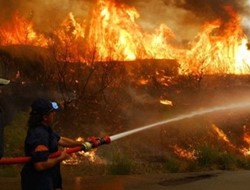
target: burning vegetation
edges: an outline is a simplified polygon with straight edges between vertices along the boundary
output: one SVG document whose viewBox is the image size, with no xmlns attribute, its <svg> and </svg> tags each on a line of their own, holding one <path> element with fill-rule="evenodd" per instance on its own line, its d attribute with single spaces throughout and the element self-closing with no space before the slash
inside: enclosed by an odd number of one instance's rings
<svg viewBox="0 0 250 190">
<path fill-rule="evenodd" d="M 249 99 L 250 52 L 248 38 L 248 30 L 243 23 L 243 17 L 241 13 L 238 4 L 233 1 L 217 5 L 215 14 L 211 13 L 215 1 L 203 1 L 209 8 L 207 20 L 203 14 L 195 9 L 193 1 L 162 1 L 163 5 L 185 9 L 184 13 L 200 22 L 199 32 L 190 39 L 180 39 L 174 30 L 164 22 L 151 30 L 141 25 L 139 11 L 130 2 L 110 0 L 97 0 L 86 3 L 89 5 L 83 17 L 78 11 L 71 10 L 55 23 L 42 29 L 36 17 L 35 11 L 28 15 L 18 10 L 12 11 L 7 20 L 0 25 L 0 59 L 2 76 L 9 78 L 12 82 L 4 97 L 9 100 L 14 100 L 15 106 L 27 112 L 28 102 L 38 95 L 48 95 L 60 101 L 63 109 L 60 114 L 61 120 L 55 127 L 65 133 L 77 136 L 84 132 L 84 136 L 89 136 L 97 133 L 101 134 L 116 134 L 146 124 L 205 107 L 211 107 Z M 210 167 L 215 163 L 221 168 L 228 167 L 222 162 L 234 155 L 233 159 L 239 159 L 244 167 L 249 167 L 250 145 L 249 110 L 237 111 L 230 111 L 201 117 L 165 126 L 140 134 L 143 141 L 130 137 L 117 143 L 123 151 L 138 163 L 145 162 L 152 165 L 162 162 L 168 170 L 176 170 L 172 166 L 176 164 L 176 159 L 194 164 L 194 162 Z M 118 159 L 110 163 L 118 167 L 124 162 L 118 150 L 113 151 L 120 155 L 115 154 L 108 160 Z M 66 164 L 79 164 L 82 154 L 73 156 Z M 97 153 L 93 151 L 89 156 L 94 162 Z M 103 161 L 98 157 L 98 163 L 106 164 L 110 161 Z M 177 170 L 184 170 L 193 169 L 186 167 Z M 155 155 L 154 159 L 149 155 Z M 130 146 L 134 143 L 135 147 Z"/>
<path fill-rule="evenodd" d="M 121 61 L 125 61 L 151 59 L 169 59 L 176 60 L 180 65 L 179 70 L 179 74 L 199 73 L 202 72 L 206 74 L 219 74 L 223 73 L 230 74 L 249 74 L 249 62 L 250 54 L 248 48 L 248 39 L 242 28 L 240 15 L 236 11 L 234 7 L 230 4 L 220 5 L 226 19 L 218 18 L 203 23 L 200 32 L 191 40 L 186 44 L 180 44 L 174 43 L 177 37 L 174 33 L 166 24 L 162 24 L 152 32 L 145 31 L 136 21 L 140 16 L 138 12 L 134 7 L 115 2 L 114 0 L 109 1 L 97 0 L 90 11 L 89 16 L 85 18 L 77 18 L 72 11 L 68 15 L 55 29 L 48 34 L 36 31 L 32 19 L 32 15 L 28 17 L 22 16 L 17 12 L 12 15 L 12 19 L 8 22 L 0 25 L 0 43 L 2 46 L 17 45 L 28 45 L 54 49 L 55 56 L 56 60 L 67 62 L 81 62 L 88 65 L 91 57 L 97 61 L 106 61 L 110 60 Z"/>
</svg>

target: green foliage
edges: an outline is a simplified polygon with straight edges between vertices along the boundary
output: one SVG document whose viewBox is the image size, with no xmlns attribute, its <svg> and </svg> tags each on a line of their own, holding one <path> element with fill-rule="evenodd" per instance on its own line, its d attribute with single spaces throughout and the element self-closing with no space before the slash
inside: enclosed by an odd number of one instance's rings
<svg viewBox="0 0 250 190">
<path fill-rule="evenodd" d="M 218 148 L 217 146 L 215 149 L 215 147 L 204 145 L 206 146 L 201 146 L 197 152 L 197 159 L 199 167 L 203 168 L 212 169 L 232 170 L 238 168 L 236 167 L 239 167 L 238 161 L 239 163 L 239 159 L 236 154 L 229 152 L 223 151 L 222 153 Z"/>
<path fill-rule="evenodd" d="M 24 141 L 26 134 L 26 130 L 27 130 L 26 126 L 28 114 L 29 113 L 21 112 L 18 114 L 17 114 L 13 121 L 8 125 L 5 127 L 4 136 L 4 142 L 5 152 L 5 156 L 11 156 L 9 157 L 15 156 L 19 156 L 24 154 L 24 150 L 23 147 Z"/>
<path fill-rule="evenodd" d="M 10 157 L 23 156 L 24 154 L 24 149 L 23 147 L 24 141 L 26 134 L 26 126 L 28 114 L 24 112 L 19 112 L 14 119 L 9 125 L 5 126 L 4 135 L 4 157 Z M 19 176 L 22 165 L 8 165 L 4 166 L 0 166 L 0 176 L 3 177 L 14 177 Z"/>
<path fill-rule="evenodd" d="M 180 170 L 180 161 L 179 161 L 176 159 L 167 159 L 164 164 L 164 168 L 168 171 L 172 173 L 179 172 Z"/>
<path fill-rule="evenodd" d="M 214 148 L 206 145 L 204 146 L 199 147 L 198 151 L 197 152 L 197 161 L 199 165 L 199 166 L 204 167 L 210 167 L 214 164 L 216 164 L 217 158 L 218 160 L 219 154 L 220 154 L 218 149 L 216 148 Z"/>
<path fill-rule="evenodd" d="M 119 153 L 121 152 L 115 152 L 112 157 L 112 161 L 110 165 L 108 167 L 108 173 L 114 175 L 126 175 L 131 173 L 132 165 L 132 163 L 130 159 L 124 154 Z"/>
<path fill-rule="evenodd" d="M 234 155 L 231 153 L 224 153 L 222 154 L 221 154 L 219 158 L 218 163 L 220 167 L 220 169 L 227 170 L 232 170 L 237 168 L 237 159 L 236 155 Z"/>
<path fill-rule="evenodd" d="M 250 158 L 248 157 L 245 157 L 237 159 L 237 165 L 239 168 L 243 168 L 247 170 L 250 170 Z"/>
<path fill-rule="evenodd" d="M 5 166 L 1 166 L 0 169 L 0 177 L 19 177 L 20 172 L 22 165 L 7 165 Z"/>
</svg>

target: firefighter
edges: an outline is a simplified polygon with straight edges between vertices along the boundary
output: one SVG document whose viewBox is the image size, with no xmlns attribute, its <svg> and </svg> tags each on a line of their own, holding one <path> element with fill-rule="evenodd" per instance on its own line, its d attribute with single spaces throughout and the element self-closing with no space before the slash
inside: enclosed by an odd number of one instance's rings
<svg viewBox="0 0 250 190">
<path fill-rule="evenodd" d="M 4 125 L 3 119 L 4 121 L 3 115 L 4 109 L 3 111 L 2 107 L 0 107 L 0 159 L 2 158 L 4 153 L 3 150 L 4 145 L 3 141 Z M 9 84 L 10 81 L 9 80 L 0 78 L 0 86 L 6 85 Z"/>
<path fill-rule="evenodd" d="M 28 128 L 27 135 L 25 141 L 25 155 L 31 157 L 31 162 L 26 163 L 23 168 L 21 172 L 21 182 L 22 190 L 45 190 L 62 189 L 62 179 L 60 169 L 60 163 L 69 157 L 69 156 L 64 149 L 59 157 L 53 158 L 49 158 L 50 154 L 58 151 L 58 146 L 67 147 L 73 147 L 77 146 L 82 145 L 83 142 L 76 141 L 72 139 L 65 137 L 60 136 L 54 132 L 52 128 L 55 118 L 56 112 L 59 107 L 56 102 L 52 102 L 46 99 L 38 98 L 32 103 L 30 115 L 28 123 Z"/>
</svg>

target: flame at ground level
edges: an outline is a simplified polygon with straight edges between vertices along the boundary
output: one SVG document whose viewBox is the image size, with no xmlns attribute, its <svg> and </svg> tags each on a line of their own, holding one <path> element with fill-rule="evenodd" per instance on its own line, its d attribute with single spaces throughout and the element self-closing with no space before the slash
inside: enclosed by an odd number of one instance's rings
<svg viewBox="0 0 250 190">
<path fill-rule="evenodd" d="M 243 145 L 238 146 L 232 143 L 226 134 L 220 128 L 213 124 L 212 124 L 210 128 L 213 134 L 212 133 L 212 138 L 215 138 L 215 141 L 218 140 L 220 144 L 220 148 L 224 148 L 225 149 L 221 151 L 221 154 L 224 154 L 228 152 L 227 149 L 233 150 L 233 151 L 238 153 L 246 157 L 249 157 L 250 155 L 250 136 L 248 131 L 244 130 L 243 132 L 242 141 L 246 142 L 246 143 L 243 147 Z M 199 148 L 193 146 L 189 146 L 193 148 L 186 149 L 177 144 L 176 144 L 168 146 L 172 149 L 174 154 L 183 159 L 192 160 L 196 160 L 198 159 L 200 155 Z M 199 142 L 198 144 L 202 143 L 202 144 L 206 142 Z"/>
</svg>

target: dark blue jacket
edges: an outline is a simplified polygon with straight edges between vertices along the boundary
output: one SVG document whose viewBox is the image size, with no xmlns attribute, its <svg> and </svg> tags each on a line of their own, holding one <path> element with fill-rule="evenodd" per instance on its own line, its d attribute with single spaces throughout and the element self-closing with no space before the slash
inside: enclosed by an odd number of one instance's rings
<svg viewBox="0 0 250 190">
<path fill-rule="evenodd" d="M 25 141 L 25 155 L 31 157 L 31 162 L 26 163 L 23 168 L 21 172 L 21 182 L 23 190 L 52 190 L 58 188 L 62 188 L 62 182 L 60 168 L 60 163 L 49 169 L 41 171 L 37 171 L 34 167 L 34 163 L 44 161 L 46 161 L 51 153 L 58 151 L 58 142 L 60 138 L 51 128 L 52 127 L 45 126 L 41 124 L 35 128 L 29 129 Z M 47 147 L 48 150 L 36 151 L 35 150 L 38 146 Z"/>
</svg>

